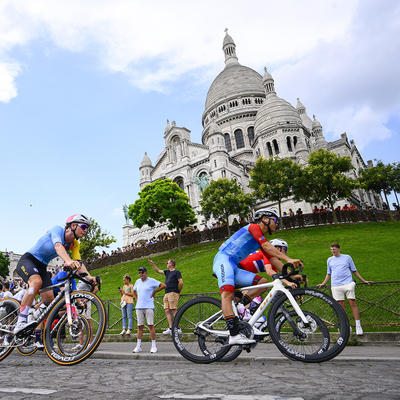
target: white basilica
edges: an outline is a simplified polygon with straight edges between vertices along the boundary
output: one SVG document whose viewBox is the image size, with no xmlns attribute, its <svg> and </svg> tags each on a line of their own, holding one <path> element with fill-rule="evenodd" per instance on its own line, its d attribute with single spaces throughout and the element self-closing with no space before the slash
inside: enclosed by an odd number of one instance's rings
<svg viewBox="0 0 400 400">
<path fill-rule="evenodd" d="M 231 36 L 227 32 L 223 41 L 223 51 L 225 59 L 225 67 L 214 80 L 207 94 L 202 121 L 202 144 L 191 142 L 190 131 L 184 127 L 178 127 L 174 121 L 166 126 L 164 134 L 165 147 L 153 165 L 146 152 L 140 167 L 140 188 L 159 179 L 169 178 L 178 184 L 187 194 L 194 211 L 199 211 L 199 202 L 202 190 L 210 180 L 224 177 L 236 180 L 244 192 L 248 192 L 249 172 L 258 157 L 277 156 L 281 158 L 289 157 L 296 162 L 306 164 L 310 152 L 321 148 L 332 151 L 341 156 L 350 155 L 354 168 L 350 175 L 354 178 L 358 176 L 359 168 L 367 168 L 353 140 L 349 141 L 345 132 L 340 139 L 333 142 L 327 142 L 324 137 L 322 127 L 315 117 L 311 120 L 306 111 L 306 107 L 298 99 L 296 108 L 287 101 L 277 96 L 273 78 L 265 67 L 264 77 L 254 70 L 239 63 L 236 51 L 236 46 Z M 144 227 L 140 229 L 126 223 L 123 228 L 123 246 L 145 240 L 169 231 L 165 223 L 154 228 Z M 353 194 L 351 199 L 344 199 L 342 203 L 351 202 L 360 207 L 381 205 L 379 197 L 358 189 Z M 305 213 L 311 212 L 313 205 L 303 202 L 297 203 L 289 199 L 282 204 L 282 210 L 297 210 L 300 206 Z M 277 209 L 277 204 L 270 203 L 256 205 L 257 209 L 266 206 Z M 203 220 L 200 215 L 199 222 Z"/>
</svg>

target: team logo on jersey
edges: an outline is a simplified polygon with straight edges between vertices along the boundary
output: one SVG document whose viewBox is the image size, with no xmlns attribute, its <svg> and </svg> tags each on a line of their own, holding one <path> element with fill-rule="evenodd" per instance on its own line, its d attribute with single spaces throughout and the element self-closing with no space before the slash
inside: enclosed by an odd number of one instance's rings
<svg viewBox="0 0 400 400">
<path fill-rule="evenodd" d="M 261 236 L 259 240 L 261 241 L 262 240 L 266 240 L 264 236 Z"/>
<path fill-rule="evenodd" d="M 28 273 L 25 268 L 25 266 L 22 266 L 21 269 L 27 276 L 28 274 Z"/>
</svg>

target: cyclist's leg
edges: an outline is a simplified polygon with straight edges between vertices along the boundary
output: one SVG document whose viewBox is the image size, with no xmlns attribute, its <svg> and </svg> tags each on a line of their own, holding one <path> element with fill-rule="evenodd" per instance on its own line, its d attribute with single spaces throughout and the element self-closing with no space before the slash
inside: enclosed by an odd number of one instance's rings
<svg viewBox="0 0 400 400">
<path fill-rule="evenodd" d="M 213 270 L 217 277 L 221 295 L 221 308 L 230 334 L 229 345 L 238 344 L 250 344 L 256 342 L 253 340 L 248 338 L 239 332 L 238 321 L 234 314 L 232 306 L 232 302 L 234 298 L 235 276 L 238 270 L 237 264 L 226 254 L 219 252 L 214 259 Z"/>
<path fill-rule="evenodd" d="M 268 288 L 261 288 L 257 289 L 256 286 L 260 284 L 268 283 L 267 279 L 261 276 L 249 271 L 242 269 L 238 269 L 235 279 L 235 283 L 241 286 L 255 286 L 255 288 L 250 290 L 246 291 L 246 295 L 250 301 L 256 297 L 257 297 L 264 293 Z"/>
</svg>

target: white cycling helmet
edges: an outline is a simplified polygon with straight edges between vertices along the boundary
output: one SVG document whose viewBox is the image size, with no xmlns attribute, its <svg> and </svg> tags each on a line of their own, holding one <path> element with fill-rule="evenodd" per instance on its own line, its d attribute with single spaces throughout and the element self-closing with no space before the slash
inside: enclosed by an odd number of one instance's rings
<svg viewBox="0 0 400 400">
<path fill-rule="evenodd" d="M 91 225 L 91 222 L 89 218 L 84 215 L 80 214 L 76 214 L 71 216 L 67 219 L 66 224 L 69 225 L 73 223 L 82 224 L 89 226 Z"/>
<path fill-rule="evenodd" d="M 264 217 L 272 217 L 279 218 L 277 213 L 274 211 L 270 209 L 262 209 L 257 211 L 256 211 L 254 215 L 254 221 L 259 221 Z"/>
<path fill-rule="evenodd" d="M 270 241 L 270 244 L 276 247 L 276 246 L 280 247 L 284 247 L 288 248 L 288 246 L 287 242 L 281 239 L 277 239 L 279 238 L 275 239 L 274 239 Z"/>
</svg>

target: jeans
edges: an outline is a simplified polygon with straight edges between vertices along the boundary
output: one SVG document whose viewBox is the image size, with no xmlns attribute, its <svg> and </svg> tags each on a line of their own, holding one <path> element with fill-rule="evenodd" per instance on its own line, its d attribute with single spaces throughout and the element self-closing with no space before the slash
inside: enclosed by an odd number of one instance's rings
<svg viewBox="0 0 400 400">
<path fill-rule="evenodd" d="M 127 321 L 127 317 L 128 319 L 128 329 L 132 329 L 133 319 L 132 312 L 133 314 L 133 303 L 127 303 L 125 307 L 122 307 L 123 327 L 123 329 L 126 329 Z"/>
</svg>

